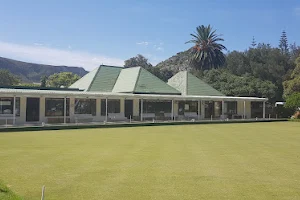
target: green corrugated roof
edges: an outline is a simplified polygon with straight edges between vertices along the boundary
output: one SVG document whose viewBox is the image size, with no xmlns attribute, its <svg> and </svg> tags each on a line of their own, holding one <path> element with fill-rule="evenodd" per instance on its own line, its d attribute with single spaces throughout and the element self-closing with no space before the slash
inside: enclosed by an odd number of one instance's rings
<svg viewBox="0 0 300 200">
<path fill-rule="evenodd" d="M 140 68 L 138 67 L 133 67 L 131 68 L 126 68 L 121 71 L 113 89 L 112 92 L 120 92 L 133 93 L 136 83 L 138 76 L 139 78 L 139 74 Z"/>
<path fill-rule="evenodd" d="M 97 91 L 106 92 L 110 92 L 112 91 L 115 84 L 120 73 L 122 69 L 121 67 L 118 67 L 101 65 L 98 70 L 97 74 L 95 75 L 93 80 L 90 85 L 87 91 L 95 92 Z"/>
<path fill-rule="evenodd" d="M 182 92 L 183 95 L 190 95 L 209 96 L 225 96 L 225 95 L 215 89 L 200 79 L 186 71 L 183 71 L 176 74 L 171 78 L 168 80 L 168 84 L 173 87 Z"/>
<path fill-rule="evenodd" d="M 180 92 L 167 84 L 143 68 L 139 67 L 135 67 L 131 68 L 127 68 L 122 70 L 114 87 L 113 92 L 133 93 L 146 94 L 180 94 Z"/>
<path fill-rule="evenodd" d="M 134 91 L 135 93 L 160 94 L 181 94 L 181 92 L 170 86 L 160 79 L 149 72 L 143 68 L 140 68 L 139 76 L 136 83 Z"/>
<path fill-rule="evenodd" d="M 220 92 L 209 85 L 200 79 L 193 75 L 187 72 L 187 95 L 195 95 L 212 96 L 226 96 Z"/>
<path fill-rule="evenodd" d="M 87 89 L 88 89 L 96 74 L 97 74 L 100 67 L 97 67 L 97 68 L 93 70 L 74 83 L 70 86 L 68 87 L 71 88 L 78 88 L 82 90 L 87 91 Z"/>
<path fill-rule="evenodd" d="M 77 88 L 81 89 L 85 91 L 98 92 L 111 92 L 122 69 L 121 67 L 118 67 L 101 65 L 99 67 L 90 72 L 70 86 L 70 88 Z"/>
</svg>

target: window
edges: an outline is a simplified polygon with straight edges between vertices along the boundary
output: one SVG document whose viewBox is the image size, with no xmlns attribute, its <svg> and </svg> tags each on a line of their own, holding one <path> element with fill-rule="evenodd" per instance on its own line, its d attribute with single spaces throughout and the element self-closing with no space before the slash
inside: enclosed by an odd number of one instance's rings
<svg viewBox="0 0 300 200">
<path fill-rule="evenodd" d="M 120 113 L 120 100 L 114 99 L 108 99 L 107 112 L 108 113 Z M 103 99 L 101 101 L 101 115 L 104 116 L 105 116 L 106 110 L 106 101 L 107 100 Z"/>
<path fill-rule="evenodd" d="M 45 101 L 45 116 L 64 116 L 64 98 L 46 98 Z M 69 115 L 70 99 L 68 98 L 67 97 L 66 106 L 66 116 L 70 116 Z"/>
<path fill-rule="evenodd" d="M 237 114 L 237 102 L 236 101 L 232 101 L 230 102 L 225 102 L 226 105 L 225 106 L 227 105 L 227 114 Z"/>
<path fill-rule="evenodd" d="M 171 113 L 172 111 L 172 105 L 171 101 L 167 101 L 151 100 L 153 101 L 148 100 L 144 100 L 143 103 L 143 113 L 156 113 L 154 114 L 158 115 L 162 113 Z"/>
<path fill-rule="evenodd" d="M 75 114 L 92 114 L 94 117 L 96 114 L 96 100 L 94 99 L 75 99 Z"/>
<path fill-rule="evenodd" d="M 15 114 L 13 113 L 14 105 L 14 99 L 13 97 L 10 97 L 6 98 L 0 98 L 0 114 Z M 15 112 L 16 110 L 16 116 L 20 116 L 20 97 L 16 97 L 16 105 L 15 110 L 16 108 Z"/>
<path fill-rule="evenodd" d="M 197 112 L 198 114 L 198 102 L 196 101 L 181 101 L 180 103 L 179 101 L 178 110 L 178 114 L 180 115 L 184 115 L 184 112 Z"/>
</svg>

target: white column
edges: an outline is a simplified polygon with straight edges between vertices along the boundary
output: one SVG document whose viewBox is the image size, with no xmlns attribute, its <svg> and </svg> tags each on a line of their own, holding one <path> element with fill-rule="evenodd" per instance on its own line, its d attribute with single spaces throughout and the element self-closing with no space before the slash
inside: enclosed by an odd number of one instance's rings
<svg viewBox="0 0 300 200">
<path fill-rule="evenodd" d="M 243 106 L 243 117 L 245 120 L 246 116 L 246 101 L 244 101 Z"/>
<path fill-rule="evenodd" d="M 198 121 L 200 119 L 201 113 L 201 102 L 202 101 L 198 100 Z"/>
<path fill-rule="evenodd" d="M 105 104 L 106 108 L 105 107 L 106 111 L 105 114 L 106 112 L 105 116 L 105 120 L 107 123 L 108 117 L 108 99 L 106 97 L 106 106 Z"/>
<path fill-rule="evenodd" d="M 174 120 L 174 100 L 172 100 L 172 111 L 171 118 L 172 116 L 171 120 Z"/>
<path fill-rule="evenodd" d="M 263 119 L 265 119 L 265 101 L 263 101 Z"/>
<path fill-rule="evenodd" d="M 64 124 L 66 124 L 66 118 L 67 104 L 67 99 L 68 98 L 64 97 Z"/>
<path fill-rule="evenodd" d="M 16 120 L 16 98 L 14 95 L 13 102 L 13 123 L 15 126 Z"/>
<path fill-rule="evenodd" d="M 143 121 L 143 99 L 141 99 L 141 111 L 140 118 L 141 116 L 141 121 Z"/>
<path fill-rule="evenodd" d="M 226 120 L 225 119 L 225 115 L 224 117 L 225 111 L 225 101 L 223 99 L 222 104 L 222 119 Z"/>
</svg>

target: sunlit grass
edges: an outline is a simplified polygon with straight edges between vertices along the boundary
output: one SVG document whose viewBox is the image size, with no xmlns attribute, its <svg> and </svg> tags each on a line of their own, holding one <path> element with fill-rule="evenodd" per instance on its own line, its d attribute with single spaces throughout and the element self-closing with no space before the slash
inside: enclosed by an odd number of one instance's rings
<svg viewBox="0 0 300 200">
<path fill-rule="evenodd" d="M 6 133 L 0 133 L 0 179 L 4 180 L 17 194 L 28 199 L 40 199 L 42 185 L 46 186 L 46 200 L 108 199 L 216 199 L 300 199 L 300 123 L 284 122 L 273 123 L 227 124 L 146 127 L 49 131 Z"/>
</svg>

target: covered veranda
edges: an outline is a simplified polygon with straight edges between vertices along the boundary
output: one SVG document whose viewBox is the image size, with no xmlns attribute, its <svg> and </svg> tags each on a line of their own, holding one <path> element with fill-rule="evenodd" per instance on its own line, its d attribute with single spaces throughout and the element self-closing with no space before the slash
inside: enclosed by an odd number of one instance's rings
<svg viewBox="0 0 300 200">
<path fill-rule="evenodd" d="M 203 120 L 217 120 L 244 119 L 257 118 L 251 115 L 251 102 L 259 102 L 263 104 L 262 111 L 262 119 L 266 118 L 265 107 L 266 98 L 246 97 L 210 96 L 195 96 L 173 95 L 143 94 L 111 93 L 74 91 L 44 90 L 14 89 L 3 89 L 0 89 L 0 116 L 1 124 L 7 125 L 42 124 L 48 124 L 87 123 L 127 122 L 142 121 L 166 121 Z"/>
</svg>

